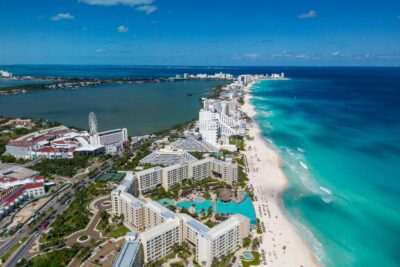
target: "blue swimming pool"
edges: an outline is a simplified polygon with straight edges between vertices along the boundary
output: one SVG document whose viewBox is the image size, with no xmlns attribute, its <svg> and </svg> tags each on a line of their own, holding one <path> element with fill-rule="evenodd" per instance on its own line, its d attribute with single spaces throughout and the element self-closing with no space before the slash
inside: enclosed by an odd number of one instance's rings
<svg viewBox="0 0 400 267">
<path fill-rule="evenodd" d="M 238 203 L 232 202 L 225 203 L 218 199 L 216 206 L 217 212 L 223 214 L 235 214 L 239 213 L 249 218 L 251 223 L 252 224 L 256 224 L 256 216 L 254 208 L 250 197 L 246 195 L 243 201 Z M 214 209 L 214 202 L 210 200 L 206 200 L 201 203 L 197 203 L 196 201 L 192 201 L 178 202 L 176 207 L 189 209 L 193 204 L 196 208 L 195 211 L 197 214 L 202 212 L 202 210 L 207 211 L 210 206 Z"/>
<path fill-rule="evenodd" d="M 207 212 L 210 206 L 214 211 L 214 202 L 210 200 L 205 200 L 205 201 L 200 203 L 195 201 L 178 202 L 177 205 L 178 208 L 184 208 L 188 209 L 192 206 L 196 206 L 195 213 L 198 214 L 203 212 Z"/>
<path fill-rule="evenodd" d="M 230 201 L 230 202 L 225 203 L 218 199 L 217 204 L 217 212 L 223 214 L 234 214 L 238 213 L 243 215 L 249 218 L 251 224 L 256 224 L 256 216 L 254 208 L 251 200 L 249 196 L 247 195 L 246 195 L 243 201 L 242 201 L 238 203 Z"/>
</svg>

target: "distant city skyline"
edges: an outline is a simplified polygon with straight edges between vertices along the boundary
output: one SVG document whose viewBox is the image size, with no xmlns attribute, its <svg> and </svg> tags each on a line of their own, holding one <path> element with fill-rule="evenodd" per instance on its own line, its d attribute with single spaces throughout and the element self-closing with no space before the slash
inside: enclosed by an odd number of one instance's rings
<svg viewBox="0 0 400 267">
<path fill-rule="evenodd" d="M 400 66 L 400 0 L 388 0 L 384 3 L 372 0 L 336 1 L 289 1 L 223 0 L 219 1 L 147 0 L 55 0 L 1 0 L 0 5 L 0 64 L 112 64 L 135 65 L 261 66 L 280 65 L 303 66 Z"/>
</svg>

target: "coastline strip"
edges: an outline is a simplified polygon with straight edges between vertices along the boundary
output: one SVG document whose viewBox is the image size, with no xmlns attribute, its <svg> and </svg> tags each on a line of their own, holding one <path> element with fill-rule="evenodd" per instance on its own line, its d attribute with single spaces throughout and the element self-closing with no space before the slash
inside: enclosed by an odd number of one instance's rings
<svg viewBox="0 0 400 267">
<path fill-rule="evenodd" d="M 253 203 L 257 216 L 265 227 L 265 231 L 262 235 L 263 241 L 260 248 L 265 251 L 268 266 L 320 266 L 322 265 L 318 260 L 313 251 L 295 227 L 290 221 L 284 209 L 281 196 L 287 187 L 288 181 L 281 169 L 281 160 L 278 151 L 268 144 L 262 135 L 261 128 L 255 120 L 256 111 L 251 102 L 251 92 L 254 82 L 245 87 L 246 92 L 242 109 L 252 120 L 248 125 L 250 140 L 246 140 L 246 150 L 244 153 L 246 157 L 248 166 L 248 175 L 250 183 L 253 187 L 256 199 Z"/>
</svg>

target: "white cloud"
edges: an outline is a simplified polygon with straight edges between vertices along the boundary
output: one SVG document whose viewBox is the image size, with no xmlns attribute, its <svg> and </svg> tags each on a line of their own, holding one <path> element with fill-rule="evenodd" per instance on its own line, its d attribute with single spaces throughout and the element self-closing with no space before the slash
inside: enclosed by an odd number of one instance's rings
<svg viewBox="0 0 400 267">
<path fill-rule="evenodd" d="M 143 12 L 147 14 L 150 14 L 157 10 L 157 6 L 153 5 L 141 5 L 143 6 L 139 6 L 135 8 L 138 11 Z"/>
<path fill-rule="evenodd" d="M 317 16 L 317 13 L 315 11 L 311 10 L 309 12 L 301 14 L 296 18 L 301 19 L 307 19 L 312 18 Z"/>
<path fill-rule="evenodd" d="M 141 5 L 148 5 L 154 2 L 154 0 L 79 0 L 79 2 L 85 3 L 91 5 L 111 6 L 118 5 L 136 6 Z"/>
<path fill-rule="evenodd" d="M 243 57 L 247 59 L 253 60 L 257 60 L 262 58 L 263 56 L 262 54 L 258 53 L 247 53 L 249 54 L 244 54 Z"/>
<path fill-rule="evenodd" d="M 125 26 L 126 25 L 121 25 L 117 27 L 117 31 L 121 33 L 125 33 L 129 31 L 129 27 Z"/>
<path fill-rule="evenodd" d="M 340 51 L 336 51 L 331 54 L 332 56 L 336 56 L 340 55 L 341 52 Z"/>
<path fill-rule="evenodd" d="M 71 20 L 75 19 L 75 17 L 69 13 L 60 13 L 56 15 L 51 17 L 50 19 L 54 21 L 67 20 Z"/>
<path fill-rule="evenodd" d="M 108 6 L 123 5 L 131 7 L 135 7 L 136 11 L 147 13 L 145 14 L 150 14 L 157 10 L 157 6 L 153 4 L 156 0 L 78 0 L 79 2 L 91 5 Z"/>
<path fill-rule="evenodd" d="M 96 51 L 95 52 L 99 53 L 103 52 L 103 49 L 102 48 L 98 48 L 94 50 Z"/>
</svg>

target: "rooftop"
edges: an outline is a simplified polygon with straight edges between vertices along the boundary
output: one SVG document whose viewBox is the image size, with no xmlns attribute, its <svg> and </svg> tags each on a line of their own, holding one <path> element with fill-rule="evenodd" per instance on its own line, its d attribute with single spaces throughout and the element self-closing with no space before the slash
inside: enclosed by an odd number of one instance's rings
<svg viewBox="0 0 400 267">
<path fill-rule="evenodd" d="M 174 142 L 170 144 L 169 145 L 170 148 L 175 149 L 179 149 L 191 152 L 217 152 L 218 150 L 219 149 L 210 144 L 204 141 L 200 140 L 193 136 L 189 135 L 188 136 L 184 136 Z"/>
<path fill-rule="evenodd" d="M 196 158 L 185 151 L 160 150 L 154 152 L 140 160 L 140 164 L 162 165 L 173 165 L 181 163 L 187 163 L 192 162 L 197 160 Z"/>
<path fill-rule="evenodd" d="M 133 266 L 136 257 L 140 249 L 140 240 L 126 240 L 124 244 L 118 257 L 113 265 L 113 267 L 126 267 Z"/>
</svg>

